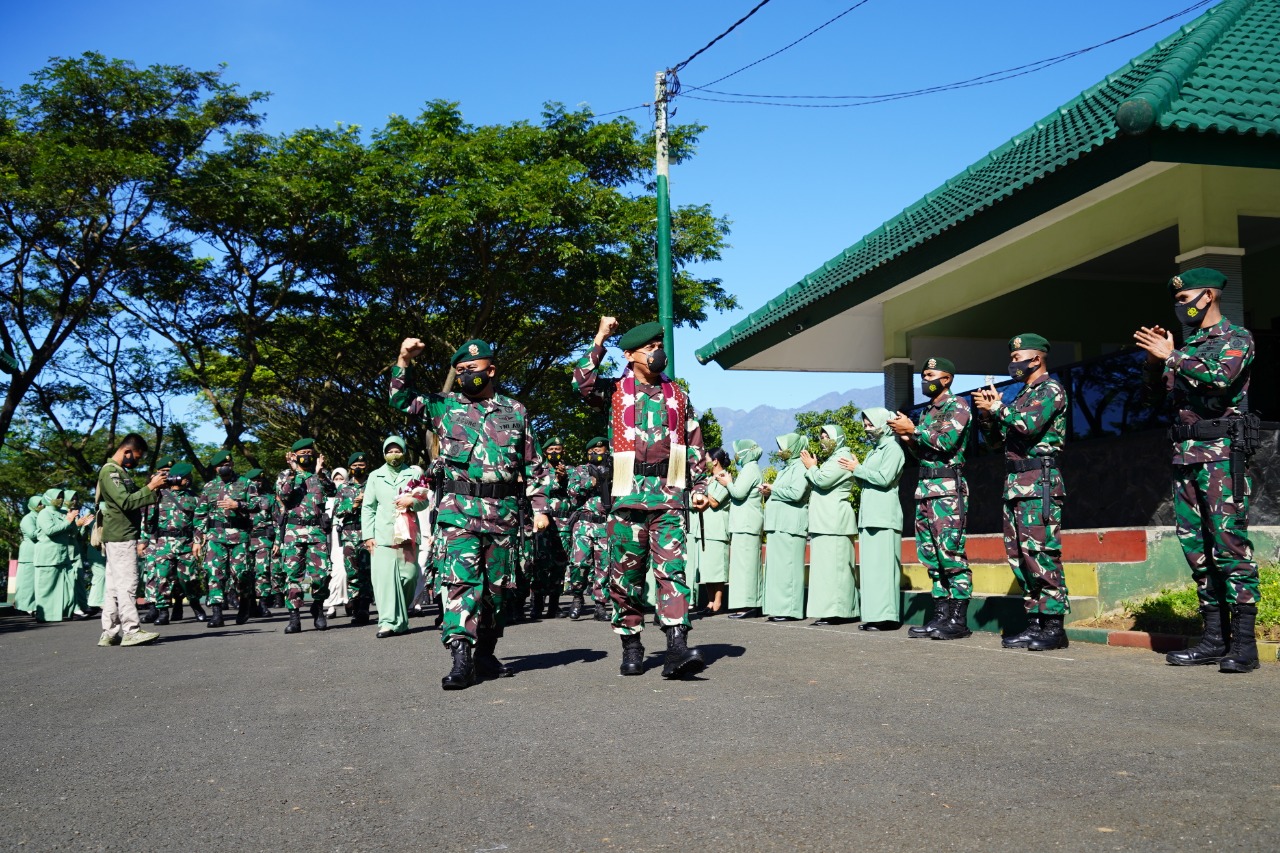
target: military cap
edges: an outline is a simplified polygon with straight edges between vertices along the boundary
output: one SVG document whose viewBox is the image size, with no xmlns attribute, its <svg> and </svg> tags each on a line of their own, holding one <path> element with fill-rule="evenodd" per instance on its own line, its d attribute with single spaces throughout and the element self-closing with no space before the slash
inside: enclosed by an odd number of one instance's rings
<svg viewBox="0 0 1280 853">
<path fill-rule="evenodd" d="M 493 350 L 486 341 L 479 339 L 473 339 L 466 342 L 455 351 L 451 360 L 451 365 L 455 366 L 461 362 L 474 359 L 493 359 Z"/>
<path fill-rule="evenodd" d="M 194 469 L 190 463 L 185 462 L 181 462 L 172 466 L 169 471 L 170 477 L 185 477 L 191 475 Z"/>
<path fill-rule="evenodd" d="M 1211 268 L 1193 268 L 1171 278 L 1168 283 L 1171 292 L 1175 294 L 1181 291 L 1190 289 L 1195 290 L 1207 288 L 1220 290 L 1225 289 L 1228 277 L 1219 271 Z"/>
<path fill-rule="evenodd" d="M 214 454 L 209 463 L 211 467 L 216 467 L 226 460 L 230 459 L 231 455 L 229 451 L 224 449 Z"/>
<path fill-rule="evenodd" d="M 587 443 L 586 447 L 587 451 L 594 447 L 599 446 L 608 447 L 608 440 L 604 437 L 599 436 L 592 439 Z"/>
<path fill-rule="evenodd" d="M 924 363 L 921 372 L 925 370 L 936 370 L 955 375 L 956 372 L 954 364 L 951 360 L 943 357 L 929 357 Z"/>
<path fill-rule="evenodd" d="M 660 322 L 649 322 L 637 326 L 625 333 L 619 340 L 619 347 L 625 351 L 633 351 L 663 337 L 663 328 Z"/>
<path fill-rule="evenodd" d="M 351 454 L 348 459 L 347 464 L 349 467 L 359 461 L 365 461 L 366 457 L 365 453 L 361 451 L 358 451 Z"/>
<path fill-rule="evenodd" d="M 563 441 L 557 436 L 552 436 L 543 443 L 541 448 L 541 452 L 545 453 L 549 447 L 557 445 L 563 446 Z"/>
<path fill-rule="evenodd" d="M 161 469 L 171 467 L 175 462 L 173 455 L 166 455 L 158 459 L 155 466 L 157 469 Z"/>
<path fill-rule="evenodd" d="M 1031 333 L 1025 333 L 1012 337 L 1009 342 L 1009 351 L 1012 352 L 1019 350 L 1033 350 L 1042 352 L 1047 354 L 1050 350 L 1050 344 L 1047 339 L 1037 334 Z"/>
<path fill-rule="evenodd" d="M 313 449 L 315 444 L 314 439 L 308 438 L 297 440 L 289 449 L 293 452 L 299 452 L 308 449 Z"/>
<path fill-rule="evenodd" d="M 263 469 L 259 468 L 251 468 L 243 475 L 243 479 L 250 480 L 257 478 L 263 474 Z"/>
</svg>

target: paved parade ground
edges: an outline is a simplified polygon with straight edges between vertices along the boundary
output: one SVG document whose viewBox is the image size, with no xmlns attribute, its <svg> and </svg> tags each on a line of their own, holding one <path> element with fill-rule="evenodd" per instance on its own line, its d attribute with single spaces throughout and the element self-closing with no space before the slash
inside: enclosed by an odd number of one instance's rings
<svg viewBox="0 0 1280 853">
<path fill-rule="evenodd" d="M 516 626 L 497 650 L 517 677 L 446 694 L 438 685 L 449 663 L 428 620 L 415 620 L 411 636 L 381 640 L 339 618 L 330 632 L 284 636 L 284 617 L 212 631 L 192 622 L 162 628 L 163 640 L 152 647 L 98 648 L 96 622 L 35 626 L 28 618 L 0 618 L 5 683 L 0 728 L 0 821 L 4 849 L 45 850 L 634 850 L 1273 850 L 1279 836 L 1276 818 L 1279 666 L 1231 677 L 1211 668 L 1175 669 L 1150 652 L 1078 644 L 1055 654 L 1003 651 L 992 634 L 946 643 L 858 631 L 855 625 L 821 628 L 713 619 L 697 621 L 691 637 L 712 663 L 697 681 L 665 682 L 658 674 L 661 632 L 644 633 L 653 670 L 638 678 L 618 677 L 618 640 L 602 623 L 561 620 Z"/>
</svg>

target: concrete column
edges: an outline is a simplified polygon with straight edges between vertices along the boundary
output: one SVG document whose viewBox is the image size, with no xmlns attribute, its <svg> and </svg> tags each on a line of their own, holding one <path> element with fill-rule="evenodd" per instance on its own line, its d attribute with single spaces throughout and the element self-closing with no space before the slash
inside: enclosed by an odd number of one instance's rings
<svg viewBox="0 0 1280 853">
<path fill-rule="evenodd" d="M 894 358 L 886 361 L 883 366 L 884 380 L 884 406 L 892 412 L 903 411 L 914 403 L 914 386 L 915 370 L 913 362 L 910 358 Z"/>
<path fill-rule="evenodd" d="M 1242 267 L 1242 259 L 1245 249 L 1216 246 L 1204 246 L 1179 255 L 1175 259 L 1180 272 L 1195 268 L 1205 267 L 1215 269 L 1227 276 L 1228 281 L 1220 302 L 1222 313 L 1233 324 L 1244 325 L 1244 313 Z"/>
</svg>

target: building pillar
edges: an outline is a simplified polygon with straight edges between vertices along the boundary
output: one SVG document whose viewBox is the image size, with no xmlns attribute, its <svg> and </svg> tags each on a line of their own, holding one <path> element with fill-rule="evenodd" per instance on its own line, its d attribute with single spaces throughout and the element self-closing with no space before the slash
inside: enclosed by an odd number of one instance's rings
<svg viewBox="0 0 1280 853">
<path fill-rule="evenodd" d="M 884 383 L 884 406 L 891 412 L 904 411 L 914 403 L 914 387 L 915 369 L 912 359 L 899 357 L 886 360 L 883 365 Z"/>
<path fill-rule="evenodd" d="M 1191 269 L 1205 267 L 1214 269 L 1224 274 L 1228 280 L 1219 304 L 1223 315 L 1233 324 L 1245 326 L 1242 269 L 1242 258 L 1245 253 L 1245 249 L 1217 246 L 1204 246 L 1176 256 L 1175 260 L 1181 272 Z"/>
</svg>

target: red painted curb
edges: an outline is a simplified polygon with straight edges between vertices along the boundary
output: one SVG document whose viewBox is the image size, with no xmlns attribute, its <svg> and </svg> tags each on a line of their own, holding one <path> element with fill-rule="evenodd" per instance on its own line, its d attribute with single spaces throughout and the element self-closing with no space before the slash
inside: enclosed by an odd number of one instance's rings
<svg viewBox="0 0 1280 853">
<path fill-rule="evenodd" d="M 1158 652 L 1165 652 L 1181 650 L 1187 647 L 1189 643 L 1189 637 L 1178 635 L 1157 634 L 1137 631 L 1117 631 L 1108 633 L 1108 645 L 1113 646 L 1145 649 Z"/>
<path fill-rule="evenodd" d="M 1062 558 L 1064 562 L 1087 563 L 1114 562 L 1145 562 L 1147 558 L 1147 529 L 1138 528 L 1097 531 L 1067 531 L 1062 534 Z M 967 537 L 967 553 L 971 563 L 1003 563 L 1007 561 L 1002 534 L 980 534 Z M 908 564 L 920 562 L 916 553 L 914 538 L 902 540 L 902 562 Z"/>
</svg>

